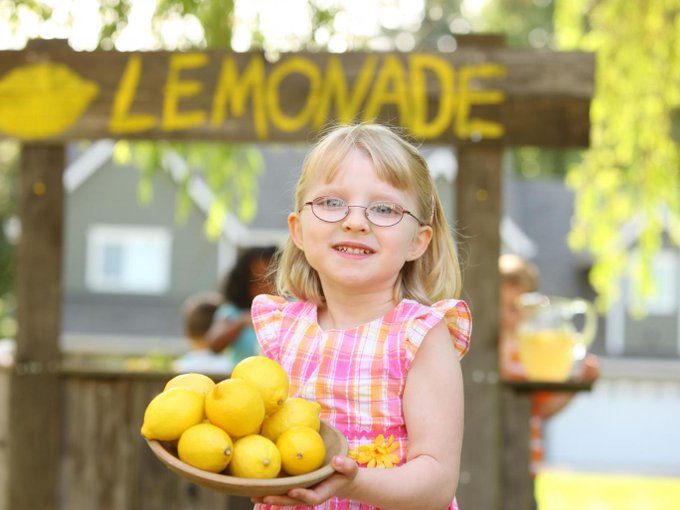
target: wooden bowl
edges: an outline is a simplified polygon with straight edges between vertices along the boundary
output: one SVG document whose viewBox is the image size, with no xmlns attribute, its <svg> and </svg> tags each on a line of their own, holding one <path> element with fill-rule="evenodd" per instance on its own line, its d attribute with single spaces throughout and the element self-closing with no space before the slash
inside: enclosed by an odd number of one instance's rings
<svg viewBox="0 0 680 510">
<path fill-rule="evenodd" d="M 289 476 L 283 473 L 276 478 L 267 479 L 259 478 L 246 478 L 230 476 L 224 474 L 205 471 L 192 466 L 182 461 L 177 457 L 176 444 L 154 440 L 146 440 L 150 448 L 159 460 L 175 473 L 200 485 L 218 491 L 240 496 L 260 496 L 285 494 L 289 489 L 300 487 L 310 487 L 330 476 L 334 471 L 330 463 L 333 456 L 338 454 L 347 456 L 348 448 L 347 441 L 343 434 L 336 428 L 322 421 L 320 429 L 320 433 L 326 446 L 326 454 L 323 465 L 316 470 L 302 475 Z"/>
</svg>

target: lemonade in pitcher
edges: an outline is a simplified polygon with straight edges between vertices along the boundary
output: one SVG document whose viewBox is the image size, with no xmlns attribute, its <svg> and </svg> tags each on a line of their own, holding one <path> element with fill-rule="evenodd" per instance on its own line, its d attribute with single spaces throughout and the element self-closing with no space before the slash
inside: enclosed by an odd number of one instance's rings
<svg viewBox="0 0 680 510">
<path fill-rule="evenodd" d="M 519 334 L 519 355 L 524 368 L 526 378 L 531 380 L 562 381 L 569 377 L 574 363 L 574 353 L 575 341 L 573 332 L 554 330 L 537 330 Z"/>
<path fill-rule="evenodd" d="M 582 299 L 572 299 L 557 297 L 549 297 L 536 293 L 520 295 L 519 302 L 522 315 L 518 333 L 519 355 L 527 379 L 554 382 L 565 381 L 570 377 L 575 361 L 582 359 L 595 334 L 596 322 L 596 313 L 592 304 Z M 582 322 L 581 327 L 577 327 L 577 322 Z"/>
</svg>

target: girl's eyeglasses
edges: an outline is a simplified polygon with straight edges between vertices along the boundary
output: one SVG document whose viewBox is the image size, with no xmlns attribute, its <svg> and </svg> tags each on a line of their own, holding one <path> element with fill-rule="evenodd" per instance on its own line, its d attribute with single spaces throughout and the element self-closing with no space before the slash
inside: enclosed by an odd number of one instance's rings
<svg viewBox="0 0 680 510">
<path fill-rule="evenodd" d="M 330 223 L 340 222 L 348 216 L 351 208 L 355 207 L 364 209 L 364 214 L 368 221 L 376 226 L 383 227 L 389 227 L 398 224 L 406 214 L 412 217 L 418 222 L 421 227 L 427 225 L 409 211 L 397 204 L 379 201 L 371 203 L 367 206 L 348 205 L 346 201 L 340 198 L 331 196 L 321 196 L 309 202 L 304 203 L 299 212 L 306 206 L 310 206 L 313 213 L 319 220 Z"/>
</svg>

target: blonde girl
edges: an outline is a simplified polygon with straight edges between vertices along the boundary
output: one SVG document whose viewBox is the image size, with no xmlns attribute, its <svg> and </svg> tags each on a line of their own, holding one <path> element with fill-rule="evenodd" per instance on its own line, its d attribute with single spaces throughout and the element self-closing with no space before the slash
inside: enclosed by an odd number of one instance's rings
<svg viewBox="0 0 680 510">
<path fill-rule="evenodd" d="M 374 124 L 339 126 L 326 133 L 306 157 L 295 193 L 295 208 L 288 218 L 290 238 L 279 257 L 276 277 L 279 296 L 260 295 L 252 302 L 253 321 L 263 352 L 283 365 L 291 379 L 291 395 L 319 401 L 322 418 L 340 429 L 348 439 L 350 455 L 333 457 L 335 474 L 312 488 L 290 490 L 287 495 L 255 498 L 257 510 L 277 505 L 331 509 L 428 509 L 457 508 L 455 498 L 463 430 L 463 391 L 459 360 L 468 349 L 471 324 L 468 306 L 457 298 L 461 287 L 460 271 L 451 232 L 425 160 L 415 146 L 386 126 Z"/>
</svg>

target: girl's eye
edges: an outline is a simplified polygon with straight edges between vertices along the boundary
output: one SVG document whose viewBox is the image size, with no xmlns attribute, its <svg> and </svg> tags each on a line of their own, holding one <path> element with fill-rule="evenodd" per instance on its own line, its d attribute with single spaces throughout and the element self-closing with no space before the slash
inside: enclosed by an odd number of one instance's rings
<svg viewBox="0 0 680 510">
<path fill-rule="evenodd" d="M 325 208 L 332 209 L 343 209 L 346 205 L 345 201 L 339 198 L 335 197 L 323 197 L 317 200 L 317 204 Z"/>
<path fill-rule="evenodd" d="M 368 208 L 373 212 L 385 216 L 392 216 L 401 214 L 399 208 L 396 204 L 386 203 L 374 203 Z"/>
</svg>

